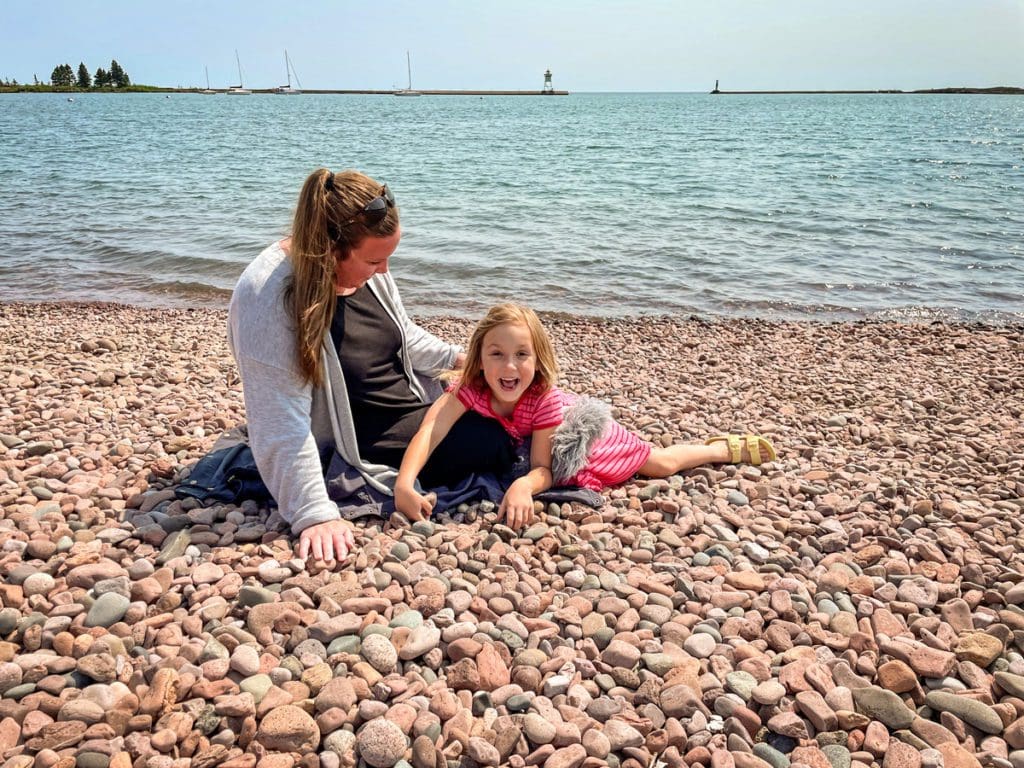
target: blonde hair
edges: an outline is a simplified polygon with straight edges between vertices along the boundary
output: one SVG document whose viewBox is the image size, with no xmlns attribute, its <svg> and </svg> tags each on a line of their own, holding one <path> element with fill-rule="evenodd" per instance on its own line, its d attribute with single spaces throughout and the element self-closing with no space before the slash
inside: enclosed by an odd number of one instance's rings
<svg viewBox="0 0 1024 768">
<path fill-rule="evenodd" d="M 541 394 L 557 384 L 558 364 L 550 338 L 535 312 L 527 307 L 513 303 L 504 303 L 490 308 L 485 316 L 474 328 L 468 345 L 464 367 L 460 370 L 447 371 L 441 375 L 442 380 L 456 382 L 456 391 L 465 386 L 478 390 L 485 386 L 482 368 L 482 350 L 486 334 L 493 329 L 506 324 L 524 325 L 529 331 L 536 360 L 534 379 L 530 386 L 536 387 Z"/>
<path fill-rule="evenodd" d="M 325 376 L 321 347 L 333 320 L 337 294 L 335 280 L 337 262 L 349 258 L 352 250 L 368 237 L 387 237 L 397 231 L 399 223 L 397 208 L 388 206 L 384 219 L 369 225 L 360 213 L 367 204 L 382 193 L 384 185 L 353 169 L 336 173 L 320 167 L 305 180 L 299 195 L 292 227 L 290 252 L 293 274 L 284 295 L 296 329 L 299 371 L 304 379 L 315 386 L 321 385 Z"/>
</svg>

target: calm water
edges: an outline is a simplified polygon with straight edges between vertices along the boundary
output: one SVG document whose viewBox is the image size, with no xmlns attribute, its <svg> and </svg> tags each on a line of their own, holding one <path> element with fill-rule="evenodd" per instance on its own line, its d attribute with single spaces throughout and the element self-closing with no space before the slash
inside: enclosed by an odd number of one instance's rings
<svg viewBox="0 0 1024 768">
<path fill-rule="evenodd" d="M 694 94 L 583 94 L 557 98 L 501 97 L 276 96 L 130 95 L 24 95 L 0 95 L 0 300 L 97 299 L 152 305 L 224 306 L 238 274 L 263 246 L 286 232 L 300 183 L 317 166 L 359 168 L 389 183 L 400 201 L 405 235 L 392 264 L 411 312 L 475 316 L 493 302 L 511 297 L 542 309 L 584 314 L 688 313 L 834 319 L 858 317 L 1024 321 L 1024 98 L 1005 96 L 713 96 Z"/>
</svg>

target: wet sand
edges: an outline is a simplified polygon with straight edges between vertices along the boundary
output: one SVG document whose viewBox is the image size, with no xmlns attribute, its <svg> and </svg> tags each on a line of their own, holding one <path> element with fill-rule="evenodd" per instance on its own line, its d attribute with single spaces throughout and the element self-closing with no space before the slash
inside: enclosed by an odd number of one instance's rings
<svg viewBox="0 0 1024 768">
<path fill-rule="evenodd" d="M 693 440 L 731 430 L 771 435 L 780 455 L 771 465 L 701 468 L 664 481 L 636 481 L 607 493 L 603 509 L 553 505 L 525 532 L 499 526 L 487 504 L 465 510 L 471 522 L 362 527 L 351 562 L 330 569 L 297 560 L 276 516 L 252 504 L 203 508 L 175 500 L 169 486 L 228 427 L 245 420 L 239 382 L 224 339 L 224 311 L 152 310 L 101 304 L 61 305 L 0 304 L 0 749 L 4 768 L 208 768 L 384 766 L 605 766 L 1024 766 L 1024 427 L 1024 332 L 1021 328 L 875 323 L 826 324 L 650 318 L 610 321 L 560 317 L 549 320 L 568 389 L 609 400 L 622 422 L 656 442 Z M 432 318 L 423 325 L 452 341 L 465 341 L 470 323 Z"/>
</svg>

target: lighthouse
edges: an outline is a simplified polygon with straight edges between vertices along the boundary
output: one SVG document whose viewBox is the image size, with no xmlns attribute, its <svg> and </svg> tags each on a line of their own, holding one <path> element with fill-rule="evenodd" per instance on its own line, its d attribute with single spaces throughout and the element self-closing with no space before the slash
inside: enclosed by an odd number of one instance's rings
<svg viewBox="0 0 1024 768">
<path fill-rule="evenodd" d="M 552 74 L 549 68 L 544 74 L 544 82 L 541 94 L 546 95 L 554 95 L 554 90 L 552 82 Z"/>
</svg>

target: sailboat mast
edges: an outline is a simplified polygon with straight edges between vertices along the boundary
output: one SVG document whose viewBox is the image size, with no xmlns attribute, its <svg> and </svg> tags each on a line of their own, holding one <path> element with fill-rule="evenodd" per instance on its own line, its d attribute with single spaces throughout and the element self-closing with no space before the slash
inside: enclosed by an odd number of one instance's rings
<svg viewBox="0 0 1024 768">
<path fill-rule="evenodd" d="M 244 89 L 244 83 L 242 77 L 242 72 L 240 64 L 240 60 L 239 55 L 236 48 L 236 61 L 238 69 L 239 77 L 239 87 Z"/>
<path fill-rule="evenodd" d="M 407 60 L 408 82 L 408 90 L 412 91 L 411 74 L 411 60 L 409 51 L 407 49 Z"/>
<path fill-rule="evenodd" d="M 286 64 L 286 69 L 287 81 L 289 89 L 291 88 L 291 81 L 290 77 L 291 71 L 291 67 L 288 55 L 287 50 L 285 50 Z"/>
<path fill-rule="evenodd" d="M 207 90 L 210 90 L 209 78 L 208 73 L 208 68 L 205 64 L 204 66 L 204 70 L 206 78 L 206 86 Z"/>
</svg>

